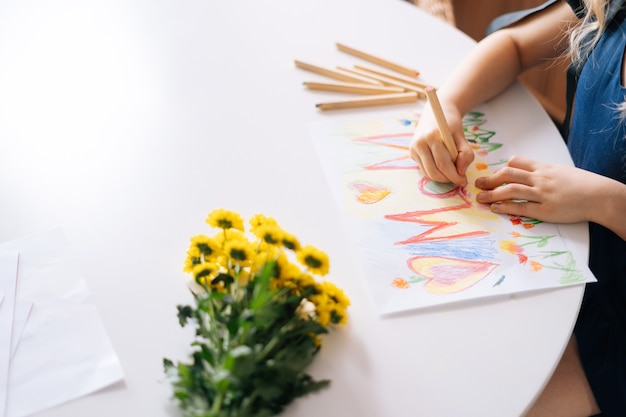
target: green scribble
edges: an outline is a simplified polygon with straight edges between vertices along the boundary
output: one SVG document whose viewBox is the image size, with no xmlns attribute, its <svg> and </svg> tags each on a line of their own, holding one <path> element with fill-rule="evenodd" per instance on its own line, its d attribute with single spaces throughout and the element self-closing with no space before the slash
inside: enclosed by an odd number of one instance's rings
<svg viewBox="0 0 626 417">
<path fill-rule="evenodd" d="M 426 189 L 427 189 L 434 194 L 444 194 L 451 191 L 455 189 L 456 185 L 452 183 L 444 183 L 435 181 L 431 181 L 426 184 Z"/>
<path fill-rule="evenodd" d="M 428 280 L 428 278 L 421 276 L 415 275 L 410 277 L 406 280 L 411 284 L 414 284 Z"/>
<path fill-rule="evenodd" d="M 543 221 L 526 217 L 524 217 L 511 215 L 510 214 L 509 219 L 513 225 L 520 225 L 518 224 L 527 225 L 531 227 L 543 223 Z"/>
<path fill-rule="evenodd" d="M 492 131 L 470 126 L 471 125 L 464 125 L 464 131 L 466 139 L 471 142 L 478 144 L 483 144 L 488 143 L 489 139 L 495 135 L 495 131 Z M 502 146 L 502 144 L 492 144 L 497 146 L 498 148 Z"/>
<path fill-rule="evenodd" d="M 522 246 L 535 245 L 540 248 L 540 247 L 544 247 L 548 244 L 549 240 L 555 237 L 556 235 L 535 236 L 533 235 L 518 235 L 517 237 L 523 238 L 525 239 L 529 239 L 530 241 L 523 243 L 522 243 L 518 246 Z"/>
<path fill-rule="evenodd" d="M 548 258 L 560 256 L 565 254 L 569 252 L 567 251 L 551 251 L 545 252 L 545 251 L 541 253 L 543 254 L 541 259 L 546 259 Z"/>
<path fill-rule="evenodd" d="M 479 145 L 481 149 L 491 152 L 501 148 L 503 145 L 499 143 L 492 143 L 488 141 L 495 135 L 495 131 L 480 128 L 486 121 L 484 113 L 478 112 L 469 112 L 463 119 L 465 138 L 471 143 Z"/>
<path fill-rule="evenodd" d="M 528 256 L 543 261 L 550 259 L 553 261 L 549 264 L 541 263 L 544 268 L 563 271 L 563 274 L 558 281 L 562 285 L 572 284 L 582 282 L 586 279 L 581 270 L 577 268 L 575 259 L 571 252 L 566 250 L 558 251 L 541 251 L 535 255 Z M 521 247 L 534 244 L 538 248 L 547 247 L 549 240 L 557 236 L 555 235 L 535 236 L 533 235 L 521 235 L 517 233 L 512 233 L 515 238 L 527 239 L 530 241 L 518 245 Z"/>
<path fill-rule="evenodd" d="M 467 113 L 463 119 L 464 124 L 469 125 L 476 126 L 480 126 L 487 122 L 486 121 L 485 114 L 481 112 L 471 111 Z"/>
<path fill-rule="evenodd" d="M 562 263 L 557 260 L 550 265 L 543 265 L 545 268 L 563 271 L 563 275 L 559 278 L 559 283 L 563 285 L 573 284 L 577 283 L 584 282 L 585 278 L 581 270 L 577 268 L 575 259 L 573 255 L 570 251 L 545 251 L 538 255 L 541 259 L 556 258 L 560 259 L 565 258 L 565 262 Z"/>
<path fill-rule="evenodd" d="M 501 159 L 497 161 L 492 163 L 489 163 L 488 166 L 491 166 L 504 165 L 508 163 L 508 160 L 506 159 Z"/>
</svg>

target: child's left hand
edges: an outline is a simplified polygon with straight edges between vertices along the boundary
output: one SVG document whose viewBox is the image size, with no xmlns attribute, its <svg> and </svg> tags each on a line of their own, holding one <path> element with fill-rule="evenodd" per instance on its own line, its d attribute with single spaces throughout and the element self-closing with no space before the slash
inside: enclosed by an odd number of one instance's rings
<svg viewBox="0 0 626 417">
<path fill-rule="evenodd" d="M 489 204 L 492 212 L 522 216 L 544 221 L 562 223 L 572 223 L 592 220 L 594 216 L 594 202 L 602 196 L 595 195 L 602 188 L 598 185 L 608 178 L 577 168 L 567 166 L 541 163 L 528 159 L 517 156 L 510 158 L 506 167 L 487 177 L 481 177 L 476 180 L 476 186 L 484 191 L 477 194 L 477 199 L 479 203 Z"/>
</svg>

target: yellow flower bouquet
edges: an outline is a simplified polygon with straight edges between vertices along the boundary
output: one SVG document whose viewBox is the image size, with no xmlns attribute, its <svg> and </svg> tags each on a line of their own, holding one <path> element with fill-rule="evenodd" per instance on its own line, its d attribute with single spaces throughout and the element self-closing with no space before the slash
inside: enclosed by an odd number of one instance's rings
<svg viewBox="0 0 626 417">
<path fill-rule="evenodd" d="M 165 371 L 173 387 L 173 397 L 185 417 L 261 417 L 277 415 L 294 399 L 328 386 L 329 380 L 316 381 L 305 371 L 321 348 L 321 335 L 327 333 L 331 327 L 346 323 L 349 300 L 340 289 L 330 282 L 319 282 L 315 277 L 327 275 L 330 263 L 326 254 L 312 246 L 302 246 L 296 237 L 283 230 L 273 218 L 258 214 L 250 218 L 250 236 L 245 232 L 243 218 L 236 212 L 220 209 L 210 213 L 205 222 L 218 230 L 214 236 L 200 235 L 192 237 L 184 268 L 193 278 L 191 287 L 195 305 L 178 305 L 178 317 L 181 327 L 191 323 L 196 329 L 190 363 L 175 363 L 167 358 L 163 360 Z"/>
</svg>

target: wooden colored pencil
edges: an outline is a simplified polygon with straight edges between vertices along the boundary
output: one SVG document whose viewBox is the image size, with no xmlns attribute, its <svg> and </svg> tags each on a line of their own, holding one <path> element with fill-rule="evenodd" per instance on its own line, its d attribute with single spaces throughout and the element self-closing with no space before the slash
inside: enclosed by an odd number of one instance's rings
<svg viewBox="0 0 626 417">
<path fill-rule="evenodd" d="M 405 92 L 404 88 L 389 86 L 378 86 L 365 84 L 349 83 L 331 83 L 309 82 L 304 82 L 303 85 L 310 89 L 337 92 L 359 94 L 385 94 Z"/>
<path fill-rule="evenodd" d="M 348 46 L 344 44 L 340 43 L 336 43 L 337 48 L 342 51 L 352 55 L 376 64 L 408 76 L 416 77 L 419 75 L 419 71 L 393 62 L 362 51 Z"/>
<path fill-rule="evenodd" d="M 295 60 L 296 67 L 316 73 L 322 75 L 339 80 L 348 82 L 357 83 L 363 83 L 382 86 L 383 83 L 372 78 L 357 74 L 352 74 L 331 69 L 307 63 L 297 60 Z"/>
<path fill-rule="evenodd" d="M 451 156 L 453 161 L 456 161 L 458 153 L 454 140 L 451 133 L 436 92 L 435 88 L 428 86 L 425 90 L 426 95 L 435 116 L 443 142 Z"/>
<path fill-rule="evenodd" d="M 396 104 L 413 102 L 417 101 L 418 97 L 417 93 L 413 92 L 406 92 L 404 93 L 400 93 L 376 95 L 342 101 L 321 103 L 316 104 L 316 107 L 321 110 L 346 109 L 351 108 L 371 106 Z"/>
<path fill-rule="evenodd" d="M 381 76 L 387 78 L 394 79 L 401 82 L 409 84 L 414 85 L 423 89 L 427 87 L 427 84 L 419 81 L 412 77 L 410 77 L 400 74 L 393 73 L 389 71 L 380 70 L 360 65 L 356 64 L 358 65 L 354 65 L 354 68 L 359 70 L 365 73 Z"/>
<path fill-rule="evenodd" d="M 346 76 L 353 77 L 358 77 L 363 80 L 367 80 L 369 84 L 378 85 L 382 86 L 385 85 L 383 82 L 376 79 L 372 76 L 368 74 L 367 76 L 365 72 L 359 73 L 357 73 L 353 71 L 347 70 L 345 68 L 337 67 L 334 70 L 338 73 Z"/>
<path fill-rule="evenodd" d="M 338 69 L 346 73 L 350 73 L 356 75 L 368 76 L 373 78 L 381 82 L 385 85 L 400 87 L 406 90 L 416 92 L 421 98 L 425 98 L 424 88 L 419 87 L 413 84 L 406 83 L 395 79 L 380 75 L 368 73 L 362 70 L 342 67 L 338 67 Z"/>
</svg>

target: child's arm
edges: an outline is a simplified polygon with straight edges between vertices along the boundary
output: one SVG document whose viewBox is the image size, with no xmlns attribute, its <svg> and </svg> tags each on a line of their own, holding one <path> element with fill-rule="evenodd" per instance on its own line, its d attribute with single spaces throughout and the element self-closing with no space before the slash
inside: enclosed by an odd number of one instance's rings
<svg viewBox="0 0 626 417">
<path fill-rule="evenodd" d="M 559 2 L 514 25 L 496 32 L 485 38 L 464 59 L 438 91 L 439 99 L 456 143 L 459 154 L 455 165 L 442 142 L 434 117 L 427 105 L 415 132 L 410 151 L 412 156 L 419 164 L 425 175 L 433 180 L 465 185 L 467 181 L 465 174 L 467 167 L 473 160 L 474 156 L 469 144 L 465 141 L 461 119 L 469 111 L 477 105 L 497 95 L 512 83 L 522 71 L 542 62 L 560 55 L 568 47 L 567 28 L 579 21 L 566 2 Z"/>
</svg>

